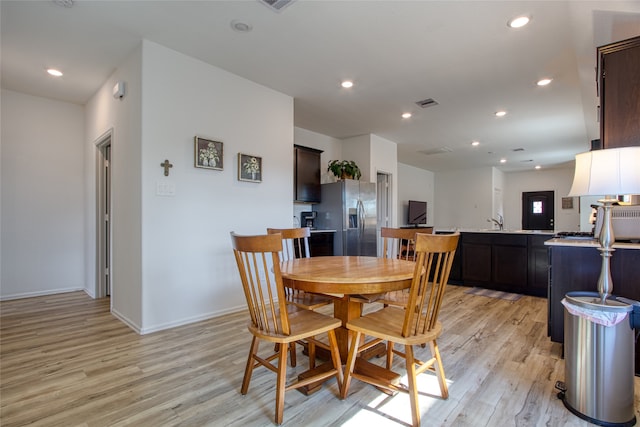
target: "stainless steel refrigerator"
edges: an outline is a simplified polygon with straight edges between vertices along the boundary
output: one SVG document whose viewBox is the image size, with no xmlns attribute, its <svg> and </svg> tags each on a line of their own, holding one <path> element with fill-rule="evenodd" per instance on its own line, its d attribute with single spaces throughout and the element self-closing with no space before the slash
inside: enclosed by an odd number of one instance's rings
<svg viewBox="0 0 640 427">
<path fill-rule="evenodd" d="M 336 182 L 321 185 L 321 203 L 315 205 L 313 209 L 317 212 L 316 223 L 316 228 L 336 230 L 334 241 L 334 255 L 348 255 L 377 256 L 377 237 L 376 184 L 347 179 Z"/>
</svg>

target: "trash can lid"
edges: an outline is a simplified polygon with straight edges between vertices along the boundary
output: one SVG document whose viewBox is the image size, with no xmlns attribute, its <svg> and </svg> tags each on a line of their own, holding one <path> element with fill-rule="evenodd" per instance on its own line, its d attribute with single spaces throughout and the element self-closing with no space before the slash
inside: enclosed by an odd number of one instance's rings
<svg viewBox="0 0 640 427">
<path fill-rule="evenodd" d="M 565 295 L 567 302 L 574 305 L 585 309 L 609 312 L 614 313 L 625 313 L 633 311 L 633 306 L 629 303 L 618 300 L 616 296 L 610 296 L 606 299 L 604 305 L 598 292 L 570 292 Z"/>
</svg>

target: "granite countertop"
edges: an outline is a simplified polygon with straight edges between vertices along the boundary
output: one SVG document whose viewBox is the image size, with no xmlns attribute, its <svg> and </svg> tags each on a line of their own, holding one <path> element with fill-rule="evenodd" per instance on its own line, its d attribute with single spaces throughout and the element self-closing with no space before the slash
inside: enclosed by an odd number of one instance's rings
<svg viewBox="0 0 640 427">
<path fill-rule="evenodd" d="M 436 229 L 436 232 L 440 232 L 444 231 L 451 232 L 458 231 L 462 233 L 489 233 L 512 234 L 519 234 L 542 235 L 555 235 L 555 232 L 552 230 L 512 230 L 506 229 L 502 230 L 494 229 L 484 229 L 462 228 L 456 229 Z"/>
<path fill-rule="evenodd" d="M 560 246 L 583 247 L 591 247 L 596 248 L 600 247 L 599 239 L 581 239 L 559 238 L 554 238 L 547 240 L 544 244 L 548 246 Z M 615 249 L 636 249 L 640 250 L 640 243 L 620 242 L 614 242 L 613 247 Z"/>
</svg>

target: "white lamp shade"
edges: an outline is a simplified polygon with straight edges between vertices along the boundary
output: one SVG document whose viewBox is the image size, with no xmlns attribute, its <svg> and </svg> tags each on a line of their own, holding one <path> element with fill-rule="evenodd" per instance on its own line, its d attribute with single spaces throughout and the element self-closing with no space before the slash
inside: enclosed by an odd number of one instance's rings
<svg viewBox="0 0 640 427">
<path fill-rule="evenodd" d="M 603 195 L 617 195 L 640 194 L 640 146 L 627 147 L 598 150 L 577 154 L 575 158 L 575 171 L 573 183 L 568 196 Z"/>
</svg>

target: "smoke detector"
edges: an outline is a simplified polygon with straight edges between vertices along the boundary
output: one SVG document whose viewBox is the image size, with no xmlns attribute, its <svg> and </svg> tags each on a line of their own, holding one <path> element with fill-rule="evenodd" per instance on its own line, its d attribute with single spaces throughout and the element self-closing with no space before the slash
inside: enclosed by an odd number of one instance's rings
<svg viewBox="0 0 640 427">
<path fill-rule="evenodd" d="M 261 3 L 268 7 L 272 10 L 279 12 L 287 6 L 294 2 L 294 0 L 257 0 Z"/>
</svg>

